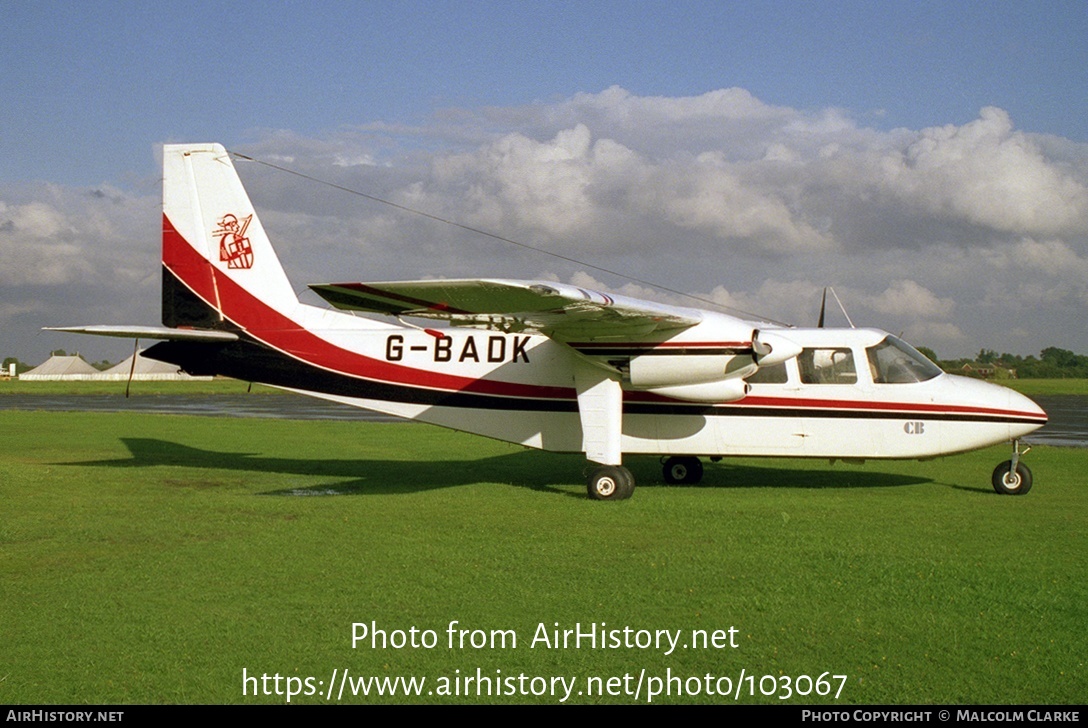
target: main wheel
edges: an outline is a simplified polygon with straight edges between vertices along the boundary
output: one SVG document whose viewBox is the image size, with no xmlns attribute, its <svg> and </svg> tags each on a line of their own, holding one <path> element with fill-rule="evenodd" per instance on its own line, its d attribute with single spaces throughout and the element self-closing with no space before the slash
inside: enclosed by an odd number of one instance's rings
<svg viewBox="0 0 1088 728">
<path fill-rule="evenodd" d="M 1029 468 L 1022 463 L 1018 464 L 1014 473 L 1011 460 L 1001 463 L 994 471 L 992 477 L 992 484 L 994 489 L 998 494 L 1009 495 L 1024 495 L 1032 488 L 1032 474 Z"/>
<path fill-rule="evenodd" d="M 634 478 L 630 471 L 621 466 L 601 466 L 593 470 L 588 479 L 588 494 L 591 499 L 600 500 L 621 500 L 629 498 L 632 494 L 634 489 Z"/>
<path fill-rule="evenodd" d="M 703 467 L 701 461 L 695 457 L 685 456 L 687 457 L 670 457 L 663 464 L 663 477 L 667 484 L 698 484 L 703 476 Z"/>
</svg>

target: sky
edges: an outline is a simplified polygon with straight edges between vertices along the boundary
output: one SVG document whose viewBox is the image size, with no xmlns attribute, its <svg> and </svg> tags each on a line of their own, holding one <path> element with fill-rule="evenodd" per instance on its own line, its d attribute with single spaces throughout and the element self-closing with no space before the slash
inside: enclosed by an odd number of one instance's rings
<svg viewBox="0 0 1088 728">
<path fill-rule="evenodd" d="M 1053 346 L 1088 354 L 1088 7 L 1084 2 L 650 2 L 178 2 L 0 2 L 0 353 L 37 365 L 54 349 L 78 350 L 89 359 L 122 360 L 132 344 L 39 331 L 44 325 L 158 324 L 161 144 L 218 141 L 233 151 L 314 177 L 313 182 L 258 163 L 235 162 L 296 289 L 320 282 L 492 276 L 558 280 L 688 306 L 677 290 L 786 323 L 814 326 L 824 286 L 833 286 L 854 323 L 889 330 L 946 358 L 974 355 L 982 348 L 1025 355 Z M 329 185 L 356 190 L 576 260 L 579 265 L 399 211 Z"/>
</svg>

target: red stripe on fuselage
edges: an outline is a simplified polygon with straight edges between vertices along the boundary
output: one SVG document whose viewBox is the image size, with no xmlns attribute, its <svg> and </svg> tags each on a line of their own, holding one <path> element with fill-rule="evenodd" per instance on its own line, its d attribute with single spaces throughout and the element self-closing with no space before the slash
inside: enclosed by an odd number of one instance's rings
<svg viewBox="0 0 1088 728">
<path fill-rule="evenodd" d="M 515 383 L 445 374 L 396 365 L 341 348 L 308 331 L 286 316 L 274 310 L 232 279 L 228 274 L 213 269 L 212 265 L 189 244 L 164 214 L 163 227 L 163 264 L 208 305 L 214 307 L 218 297 L 224 316 L 255 338 L 304 362 L 343 374 L 397 384 L 501 396 L 572 400 L 576 398 L 573 388 Z"/>
<path fill-rule="evenodd" d="M 804 398 L 785 398 L 749 396 L 735 403 L 737 406 L 768 407 L 789 407 L 805 410 L 823 409 L 863 411 L 867 412 L 955 414 L 972 415 L 992 415 L 1006 417 L 1012 416 L 1037 420 L 1046 421 L 1046 417 L 1034 413 L 1003 409 L 964 405 L 898 402 L 866 402 L 846 400 L 828 400 Z"/>
<path fill-rule="evenodd" d="M 990 416 L 1030 420 L 1045 424 L 1046 416 L 1031 412 L 961 405 L 899 402 L 877 402 L 850 400 L 838 400 L 791 397 L 751 396 L 726 404 L 709 406 L 722 407 L 734 410 L 757 409 L 771 409 L 780 410 L 783 417 L 802 417 L 810 413 L 814 415 L 822 411 L 855 412 L 859 414 L 885 413 L 890 415 L 925 414 L 937 415 Z M 624 393 L 624 401 L 652 404 L 676 404 L 679 400 L 647 392 L 629 391 Z"/>
</svg>

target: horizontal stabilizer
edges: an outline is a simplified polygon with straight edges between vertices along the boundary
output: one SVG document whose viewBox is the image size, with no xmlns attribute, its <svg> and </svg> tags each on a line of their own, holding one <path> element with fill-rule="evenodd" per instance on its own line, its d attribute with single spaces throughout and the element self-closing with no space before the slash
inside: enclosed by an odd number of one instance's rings
<svg viewBox="0 0 1088 728">
<path fill-rule="evenodd" d="M 126 326 L 91 325 L 74 327 L 45 327 L 44 330 L 124 338 L 138 338 L 190 341 L 195 342 L 218 342 L 223 343 L 237 341 L 239 337 L 235 334 L 230 332 L 214 330 L 182 329 L 166 327 L 146 326 Z"/>
</svg>

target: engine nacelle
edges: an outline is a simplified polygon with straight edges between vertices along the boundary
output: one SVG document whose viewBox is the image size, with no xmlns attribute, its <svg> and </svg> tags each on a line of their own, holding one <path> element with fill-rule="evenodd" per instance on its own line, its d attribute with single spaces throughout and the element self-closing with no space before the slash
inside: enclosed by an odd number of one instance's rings
<svg viewBox="0 0 1088 728">
<path fill-rule="evenodd" d="M 741 379 L 754 373 L 757 368 L 750 355 L 721 354 L 709 355 L 645 355 L 634 357 L 630 360 L 629 377 L 632 386 L 638 389 L 653 389 L 661 387 L 685 386 L 718 382 L 724 380 Z"/>
<path fill-rule="evenodd" d="M 796 356 L 801 353 L 802 347 L 786 337 L 760 330 L 756 330 L 753 336 L 753 351 L 755 359 L 760 366 L 770 366 L 784 362 Z"/>
<path fill-rule="evenodd" d="M 739 378 L 731 378 L 719 381 L 678 386 L 655 387 L 646 391 L 663 396 L 687 401 L 711 404 L 731 402 L 739 400 L 746 396 L 751 388 L 748 383 Z"/>
</svg>

